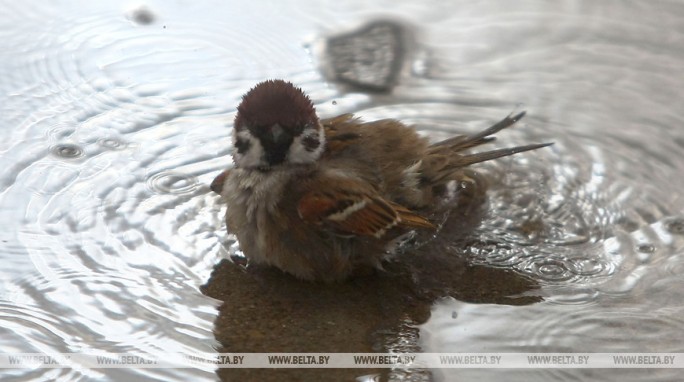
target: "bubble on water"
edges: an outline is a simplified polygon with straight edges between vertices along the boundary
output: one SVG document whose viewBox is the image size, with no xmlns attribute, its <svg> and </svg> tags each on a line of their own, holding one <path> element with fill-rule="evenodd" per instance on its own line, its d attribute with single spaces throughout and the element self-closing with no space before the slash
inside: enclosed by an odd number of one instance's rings
<svg viewBox="0 0 684 382">
<path fill-rule="evenodd" d="M 526 256 L 526 254 L 523 248 L 516 247 L 503 243 L 490 243 L 476 242 L 467 248 L 467 252 L 477 261 L 482 261 L 485 263 L 500 266 L 513 266 L 521 263 Z"/>
<path fill-rule="evenodd" d="M 641 244 L 637 246 L 636 250 L 639 252 L 643 253 L 647 253 L 649 254 L 655 252 L 656 248 L 654 245 L 645 243 L 647 244 Z"/>
<path fill-rule="evenodd" d="M 549 259 L 545 259 L 538 262 L 533 262 L 530 266 L 530 270 L 536 275 L 548 281 L 566 281 L 572 279 L 573 275 L 568 268 L 567 264 L 563 260 Z"/>
<path fill-rule="evenodd" d="M 569 270 L 573 273 L 580 276 L 592 276 L 603 273 L 607 269 L 607 265 L 603 262 L 596 258 L 584 258 L 580 259 L 575 259 L 569 263 Z"/>
<path fill-rule="evenodd" d="M 68 159 L 74 159 L 84 156 L 84 151 L 80 146 L 73 144 L 63 143 L 65 144 L 60 144 L 53 146 L 50 150 L 52 154 L 61 158 Z"/>
</svg>

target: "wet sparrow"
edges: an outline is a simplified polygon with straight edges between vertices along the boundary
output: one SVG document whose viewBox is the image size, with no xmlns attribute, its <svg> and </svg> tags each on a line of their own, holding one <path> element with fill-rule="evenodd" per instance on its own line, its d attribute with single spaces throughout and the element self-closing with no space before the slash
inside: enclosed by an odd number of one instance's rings
<svg viewBox="0 0 684 382">
<path fill-rule="evenodd" d="M 389 248 L 403 235 L 416 230 L 432 230 L 436 227 L 425 217 L 446 193 L 454 191 L 453 184 L 465 178 L 464 168 L 472 164 L 543 147 L 549 144 L 536 144 L 465 155 L 465 150 L 493 140 L 490 136 L 520 119 L 524 113 L 508 117 L 482 132 L 467 136 L 457 136 L 432 144 L 413 129 L 393 119 L 362 122 L 349 113 L 320 121 L 311 101 L 298 87 L 281 80 L 270 80 L 258 84 L 244 96 L 234 122 L 234 167 L 221 173 L 210 186 L 227 204 L 226 220 L 229 231 L 235 233 L 242 251 L 251 262 L 272 265 L 301 279 L 330 281 L 343 280 L 357 270 L 379 267 Z"/>
</svg>

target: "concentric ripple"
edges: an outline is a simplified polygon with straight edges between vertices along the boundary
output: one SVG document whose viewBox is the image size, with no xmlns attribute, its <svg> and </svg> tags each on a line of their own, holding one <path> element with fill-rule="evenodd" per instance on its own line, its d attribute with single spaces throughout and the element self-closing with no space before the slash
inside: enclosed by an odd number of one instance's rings
<svg viewBox="0 0 684 382">
<path fill-rule="evenodd" d="M 684 325 L 681 308 L 674 311 L 658 306 L 663 301 L 659 298 L 657 302 L 627 308 L 624 302 L 604 300 L 588 306 L 562 305 L 535 305 L 523 307 L 512 307 L 492 305 L 472 305 L 451 300 L 442 302 L 433 313 L 433 319 L 422 329 L 423 345 L 430 349 L 459 348 L 460 353 L 483 352 L 483 344 L 496 344 L 496 353 L 621 353 L 635 348 L 634 338 L 640 338 L 639 346 L 645 352 L 677 352 L 681 350 L 680 338 L 674 336 Z M 636 381 L 647 379 L 664 380 L 677 379 L 679 371 L 675 369 L 645 370 L 611 369 L 610 374 L 592 369 L 592 375 L 602 380 L 611 380 L 617 377 L 621 380 Z M 549 368 L 524 371 L 506 372 L 507 380 L 526 381 L 562 380 L 579 375 L 579 371 Z M 438 371 L 438 376 L 470 380 L 486 378 L 493 370 L 463 370 Z M 680 288 L 683 284 L 678 280 L 677 284 Z M 515 322 L 515 328 L 511 328 L 511 322 Z"/>
<path fill-rule="evenodd" d="M 52 154 L 58 157 L 66 159 L 73 159 L 78 158 L 84 155 L 83 151 L 78 145 L 70 144 L 57 144 L 51 148 Z"/>
<path fill-rule="evenodd" d="M 436 58 L 454 68 L 442 86 L 458 83 L 460 92 L 475 100 L 487 100 L 481 79 L 486 77 L 498 89 L 501 80 L 509 85 L 502 91 L 529 109 L 523 128 L 500 135 L 498 146 L 539 139 L 540 134 L 556 142 L 550 149 L 480 166 L 491 177 L 487 215 L 464 254 L 474 262 L 500 267 L 512 267 L 543 283 L 546 303 L 518 308 L 446 302 L 435 307 L 433 318 L 423 327 L 423 346 L 427 351 L 576 352 L 681 352 L 684 328 L 681 299 L 684 249 L 681 189 L 684 164 L 677 154 L 683 150 L 681 125 L 683 120 L 671 101 L 683 99 L 673 88 L 684 85 L 681 80 L 667 80 L 683 73 L 676 67 L 684 62 L 682 54 L 660 54 L 672 48 L 667 41 L 676 37 L 650 21 L 635 21 L 626 15 L 645 11 L 634 3 L 610 9 L 612 26 L 604 29 L 603 6 L 588 6 L 552 16 L 531 11 L 515 15 L 495 9 L 494 2 L 467 8 L 479 17 L 461 17 L 462 27 L 440 43 L 438 50 L 454 52 Z M 507 381 L 581 380 L 670 380 L 680 378 L 676 370 L 642 371 L 521 370 L 504 374 Z M 485 371 L 438 371 L 437 380 L 494 380 L 504 375 Z M 517 31 L 509 38 L 483 49 L 486 34 Z M 535 36 L 537 29 L 522 25 L 548 26 L 549 35 Z M 445 130 L 443 121 L 435 122 L 435 136 Z M 668 22 L 681 23 L 681 15 L 671 15 Z M 549 26 L 573 26 L 569 30 Z"/>
<path fill-rule="evenodd" d="M 3 349 L 24 352 L 52 353 L 90 351 L 155 353 L 213 351 L 212 324 L 216 315 L 216 303 L 200 294 L 199 288 L 220 256 L 222 216 L 206 185 L 215 171 L 228 165 L 228 125 L 234 105 L 251 80 L 242 84 L 233 80 L 262 76 L 252 63 L 266 61 L 240 54 L 240 60 L 225 52 L 227 41 L 238 51 L 244 46 L 263 46 L 263 51 L 278 55 L 277 68 L 288 71 L 302 59 L 278 45 L 274 49 L 258 33 L 247 36 L 218 20 L 203 22 L 203 28 L 183 16 L 183 10 L 153 4 L 130 11 L 115 4 L 83 5 L 79 15 L 47 6 L 19 18 L 21 4 L 3 13 L 4 20 L 15 19 L 15 30 L 2 29 L 4 66 L 2 87 L 3 156 L 2 203 L 5 213 L 0 292 L 0 327 Z M 1 373 L 16 380 L 94 380 L 119 379 L 192 380 L 213 379 L 213 369 L 181 370 L 86 370 L 75 364 L 73 370 L 18 370 Z M 230 34 L 244 36 L 241 44 L 230 38 Z"/>
<path fill-rule="evenodd" d="M 179 173 L 171 172 L 163 172 L 150 176 L 148 179 L 148 185 L 153 190 L 160 193 L 167 193 L 180 194 L 189 193 L 195 190 L 198 186 L 198 182 L 194 177 Z"/>
</svg>

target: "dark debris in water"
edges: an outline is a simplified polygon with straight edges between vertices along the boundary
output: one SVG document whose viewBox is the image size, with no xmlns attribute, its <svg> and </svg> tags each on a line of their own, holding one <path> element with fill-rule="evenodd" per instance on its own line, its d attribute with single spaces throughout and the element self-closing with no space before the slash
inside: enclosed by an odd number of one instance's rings
<svg viewBox="0 0 684 382">
<path fill-rule="evenodd" d="M 388 352 L 397 349 L 395 344 L 401 342 L 403 350 L 420 351 L 416 326 L 427 321 L 435 301 L 447 297 L 469 302 L 523 305 L 541 301 L 541 297 L 529 294 L 540 287 L 536 281 L 510 270 L 469 264 L 455 243 L 467 243 L 472 232 L 482 218 L 484 189 L 475 190 L 459 199 L 459 205 L 436 239 L 415 250 L 402 253 L 397 260 L 386 264 L 385 271 L 358 277 L 343 283 L 329 284 L 300 281 L 276 269 L 251 266 L 245 269 L 225 259 L 216 266 L 208 283 L 201 288 L 204 294 L 223 301 L 215 327 L 215 336 L 222 346 L 220 352 Z M 360 375 L 381 374 L 386 381 L 393 371 L 368 369 L 219 369 L 218 373 L 222 380 L 288 381 L 293 380 L 353 380 Z"/>
<path fill-rule="evenodd" d="M 371 22 L 354 31 L 328 38 L 326 44 L 324 62 L 334 80 L 365 90 L 379 92 L 389 92 L 396 84 L 406 59 L 410 39 L 407 27 L 399 23 L 386 20 L 380 20 Z"/>
<path fill-rule="evenodd" d="M 150 25 L 155 21 L 155 17 L 154 13 L 147 8 L 142 7 L 132 11 L 131 16 L 132 21 L 140 25 Z"/>
</svg>

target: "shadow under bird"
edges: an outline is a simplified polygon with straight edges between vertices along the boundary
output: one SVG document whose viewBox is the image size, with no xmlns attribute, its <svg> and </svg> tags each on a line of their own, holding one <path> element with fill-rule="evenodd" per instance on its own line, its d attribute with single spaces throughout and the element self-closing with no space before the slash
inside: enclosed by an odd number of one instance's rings
<svg viewBox="0 0 684 382">
<path fill-rule="evenodd" d="M 477 134 L 455 136 L 432 144 L 412 128 L 392 119 L 364 123 L 350 114 L 319 120 L 311 100 L 294 84 L 280 80 L 268 80 L 258 84 L 244 95 L 234 122 L 233 141 L 235 149 L 233 155 L 234 166 L 220 174 L 212 183 L 211 188 L 227 204 L 226 221 L 228 230 L 236 235 L 241 249 L 251 264 L 267 264 L 304 280 L 341 281 L 352 275 L 382 267 L 382 261 L 387 258 L 398 241 L 417 230 L 436 230 L 436 225 L 427 218 L 441 202 L 457 194 L 459 182 L 468 180 L 467 166 L 477 163 L 544 147 L 552 143 L 534 144 L 469 154 L 465 150 L 493 141 L 492 135 L 518 121 L 525 112 L 508 117 Z"/>
</svg>

